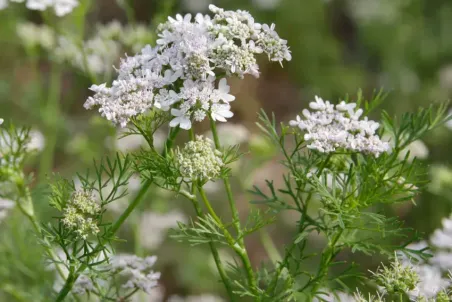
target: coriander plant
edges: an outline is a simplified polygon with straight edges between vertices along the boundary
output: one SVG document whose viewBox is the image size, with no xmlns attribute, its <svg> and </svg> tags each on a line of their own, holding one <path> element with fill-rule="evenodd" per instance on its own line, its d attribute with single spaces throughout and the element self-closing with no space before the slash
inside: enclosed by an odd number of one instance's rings
<svg viewBox="0 0 452 302">
<path fill-rule="evenodd" d="M 287 41 L 279 37 L 274 25 L 260 24 L 246 11 L 229 11 L 210 5 L 211 15 L 178 15 L 159 25 L 155 46 L 147 45 L 135 55 L 121 59 L 116 77 L 111 83 L 95 83 L 89 89 L 95 93 L 83 104 L 86 109 L 97 109 L 101 116 L 124 129 L 123 136 L 140 136 L 149 146 L 131 154 L 120 153 L 95 160 L 92 169 L 69 180 L 56 175 L 48 175 L 47 202 L 56 214 L 49 224 L 39 221 L 30 192 L 35 177 L 24 170 L 25 160 L 31 154 L 29 130 L 9 125 L 1 129 L 0 196 L 9 202 L 0 208 L 0 214 L 14 203 L 31 223 L 36 238 L 44 250 L 50 269 L 56 272 L 55 282 L 46 294 L 50 301 L 130 301 L 141 292 L 152 296 L 161 275 L 155 271 L 156 257 L 116 254 L 115 246 L 120 239 L 118 232 L 151 189 L 157 187 L 192 204 L 195 214 L 189 222 L 179 221 L 171 237 L 188 245 L 207 245 L 213 257 L 220 281 L 224 285 L 229 301 L 430 301 L 449 301 L 449 281 L 443 281 L 434 292 L 426 294 L 420 267 L 429 267 L 427 247 L 413 248 L 417 234 L 383 211 L 385 206 L 412 200 L 427 180 L 424 166 L 406 150 L 408 146 L 430 131 L 446 122 L 446 105 L 435 105 L 395 118 L 383 111 L 380 123 L 367 117 L 383 101 L 382 91 L 368 100 L 359 92 L 355 101 L 348 98 L 333 103 L 319 97 L 289 123 L 278 122 L 274 114 L 258 113 L 258 126 L 273 146 L 279 150 L 284 173 L 266 181 L 266 186 L 245 187 L 253 197 L 250 214 L 245 220 L 240 217 L 231 183 L 232 165 L 244 156 L 241 146 L 224 144 L 216 124 L 227 122 L 233 115 L 231 104 L 236 98 L 231 94 L 228 78 L 259 77 L 259 56 L 281 64 L 292 59 Z M 137 49 L 133 41 L 123 39 L 126 35 L 113 24 L 81 47 L 82 53 L 69 54 L 78 45 L 59 41 L 59 59 L 65 61 L 74 56 L 73 64 L 92 79 L 109 78 L 109 72 L 88 47 L 114 37 L 128 49 Z M 275 246 L 265 228 L 279 219 L 285 211 L 296 215 L 296 233 L 285 247 Z M 353 260 L 339 260 L 344 251 L 371 256 L 381 255 L 391 258 L 391 265 L 382 265 L 368 280 Z M 255 232 L 260 233 L 271 263 L 254 264 L 245 239 Z M 221 183 L 225 189 L 224 202 L 229 208 L 229 215 L 220 214 L 205 189 L 210 183 Z M 27 8 L 42 10 L 52 5 L 57 15 L 67 14 L 79 4 L 76 0 L 36 6 L 39 1 L 27 0 Z M 127 206 L 113 222 L 108 215 L 111 205 L 129 196 Z M 310 237 L 315 235 L 326 239 L 323 248 L 315 253 L 310 246 Z M 128 195 L 128 185 L 137 174 L 141 180 L 137 194 Z M 158 148 L 155 137 L 163 129 L 169 129 L 163 149 Z M 210 124 L 212 139 L 203 135 L 199 129 L 202 122 Z M 234 254 L 232 261 L 225 260 L 221 252 L 225 247 Z M 441 280 L 446 280 L 445 272 L 439 270 L 436 275 Z M 350 279 L 360 285 L 358 289 L 350 287 Z M 275 179 L 282 179 L 282 186 L 275 185 Z M 114 56 L 104 60 L 108 62 L 117 60 Z M 139 27 L 132 27 L 127 31 L 132 33 Z"/>
</svg>

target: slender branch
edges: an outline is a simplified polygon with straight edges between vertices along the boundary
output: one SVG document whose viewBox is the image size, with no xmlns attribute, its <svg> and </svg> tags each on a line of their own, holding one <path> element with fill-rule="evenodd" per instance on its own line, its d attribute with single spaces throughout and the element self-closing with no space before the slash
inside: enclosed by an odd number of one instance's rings
<svg viewBox="0 0 452 302">
<path fill-rule="evenodd" d="M 215 212 L 208 199 L 204 190 L 201 186 L 198 186 L 198 190 L 203 201 L 207 208 L 209 212 L 215 220 L 222 231 L 231 248 L 232 248 L 241 259 L 244 266 L 248 281 L 250 287 L 254 294 L 258 295 L 258 289 L 256 280 L 252 266 L 246 250 L 240 245 L 238 241 L 234 239 L 224 225 L 221 220 Z"/>
<path fill-rule="evenodd" d="M 57 142 L 58 130 L 58 120 L 61 116 L 59 103 L 61 90 L 61 80 L 62 74 L 60 68 L 56 62 L 52 66 L 50 82 L 49 92 L 45 109 L 45 129 L 44 133 L 46 137 L 46 145 L 41 156 L 39 174 L 39 180 L 42 181 L 45 177 L 53 168 L 53 160 Z"/>
<path fill-rule="evenodd" d="M 153 181 L 147 180 L 142 186 L 138 194 L 127 208 L 111 227 L 105 236 L 106 238 L 110 239 L 114 236 L 116 232 L 142 200 L 143 199 L 152 183 Z M 76 272 L 70 272 L 64 286 L 59 293 L 56 301 L 61 301 L 68 295 L 81 272 L 82 272 L 87 268 L 87 264 L 82 264 L 77 270 Z M 165 157 L 168 151 L 172 146 L 177 135 L 180 129 L 179 127 L 175 128 L 171 128 L 162 155 Z M 98 253 L 102 250 L 104 242 L 99 242 L 93 250 L 92 254 L 94 255 Z"/>
<path fill-rule="evenodd" d="M 231 187 L 230 183 L 229 178 L 225 177 L 223 181 L 226 191 L 233 220 L 233 224 L 236 231 L 240 236 L 241 231 L 239 213 L 236 206 Z M 216 127 L 215 121 L 211 118 L 210 119 L 210 125 L 216 149 L 219 150 L 221 149 L 221 145 L 219 140 L 218 133 Z M 244 248 L 244 244 L 240 244 L 243 246 Z"/>
</svg>

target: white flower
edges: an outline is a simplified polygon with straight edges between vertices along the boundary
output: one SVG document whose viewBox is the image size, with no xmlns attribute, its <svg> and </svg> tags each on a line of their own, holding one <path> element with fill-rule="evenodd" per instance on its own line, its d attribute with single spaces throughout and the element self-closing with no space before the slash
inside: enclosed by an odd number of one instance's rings
<svg viewBox="0 0 452 302">
<path fill-rule="evenodd" d="M 27 145 L 27 149 L 30 150 L 41 151 L 44 149 L 45 145 L 45 138 L 43 134 L 38 130 L 34 129 L 32 129 L 29 134 L 30 138 L 30 140 Z"/>
<path fill-rule="evenodd" d="M 0 198 L 0 224 L 2 220 L 6 218 L 10 210 L 15 207 L 15 202 L 11 200 L 2 198 Z"/>
<path fill-rule="evenodd" d="M 433 234 L 431 235 L 430 240 L 431 244 L 436 247 L 439 248 L 452 248 L 452 219 L 448 218 L 443 218 L 442 223 L 443 228 L 435 230 Z"/>
<path fill-rule="evenodd" d="M 446 122 L 446 127 L 450 129 L 452 129 L 452 117 L 451 117 L 452 115 L 452 109 L 450 110 L 449 110 L 448 114 L 449 118 L 450 116 L 451 118 L 450 120 Z"/>
<path fill-rule="evenodd" d="M 400 152 L 399 157 L 400 159 L 404 159 L 407 153 L 409 152 L 409 155 L 408 160 L 412 161 L 415 158 L 421 159 L 425 159 L 429 156 L 429 151 L 426 145 L 421 140 L 418 140 L 414 141 L 410 144 L 404 149 Z"/>
<path fill-rule="evenodd" d="M 419 297 L 430 298 L 435 297 L 440 291 L 446 288 L 450 285 L 450 280 L 443 278 L 440 270 L 434 267 L 426 265 L 413 266 L 414 271 L 418 274 L 419 278 L 419 282 L 417 286 L 414 290 L 409 292 L 410 297 L 415 298 L 421 298 Z"/>
<path fill-rule="evenodd" d="M 31 10 L 35 10 L 44 11 L 52 6 L 57 16 L 61 17 L 68 14 L 73 11 L 73 9 L 79 5 L 79 0 L 26 0 L 26 7 Z M 6 8 L 8 4 L 8 0 L 0 0 L 0 9 Z M 12 2 L 24 2 L 24 0 L 9 0 Z"/>
<path fill-rule="evenodd" d="M 230 110 L 230 108 L 231 108 L 229 104 L 213 104 L 211 108 L 211 116 L 214 121 L 218 121 L 225 122 L 227 121 L 226 118 L 230 118 L 234 115 L 233 114 Z"/>
<path fill-rule="evenodd" d="M 227 145 L 231 146 L 246 143 L 251 138 L 251 133 L 244 125 L 240 124 L 226 123 L 228 124 L 222 124 L 218 125 L 217 130 L 218 135 L 221 139 L 222 144 L 227 146 Z M 205 134 L 208 138 L 213 139 L 213 136 L 211 130 Z"/>
<path fill-rule="evenodd" d="M 136 134 L 130 134 L 126 131 L 122 129 L 119 129 L 115 140 L 115 146 L 118 151 L 125 153 L 134 151 L 139 149 L 143 146 L 146 145 L 146 140 L 142 135 Z"/>
<path fill-rule="evenodd" d="M 190 129 L 192 124 L 189 116 L 186 111 L 178 109 L 171 109 L 171 114 L 176 117 L 169 123 L 170 127 L 174 127 L 179 126 L 183 129 L 187 130 Z"/>
<path fill-rule="evenodd" d="M 261 9 L 267 10 L 271 10 L 276 8 L 279 4 L 282 1 L 280 0 L 253 0 L 253 3 Z"/>
<path fill-rule="evenodd" d="M 167 213 L 147 212 L 142 214 L 139 224 L 139 228 L 140 244 L 144 247 L 151 250 L 157 249 L 161 245 L 164 240 L 166 236 L 167 231 L 172 228 L 177 227 L 179 221 L 185 223 L 187 219 L 183 213 L 177 210 L 173 210 Z M 148 231 L 152 229 L 152 232 Z"/>
<path fill-rule="evenodd" d="M 297 127 L 305 132 L 304 139 L 310 143 L 307 147 L 318 151 L 324 153 L 334 152 L 338 148 L 356 152 L 370 153 L 376 156 L 384 152 L 388 152 L 390 148 L 389 144 L 381 140 L 376 132 L 379 126 L 376 122 L 369 120 L 366 117 L 360 120 L 363 111 L 359 109 L 355 111 L 356 104 L 352 103 L 347 104 L 343 102 L 336 106 L 316 96 L 315 101 L 310 103 L 309 106 L 313 111 L 312 112 L 306 109 L 302 112 L 303 117 L 297 116 L 295 120 L 288 122 L 293 127 Z"/>
<path fill-rule="evenodd" d="M 55 13 L 56 15 L 61 17 L 70 13 L 74 8 L 78 6 L 78 4 L 79 4 L 77 0 L 54 0 L 54 7 Z"/>
<path fill-rule="evenodd" d="M 160 276 L 160 272 L 154 272 L 152 269 L 157 259 L 155 256 L 142 258 L 132 255 L 123 254 L 121 255 L 116 255 L 112 258 L 111 263 L 112 270 L 118 273 L 126 279 L 126 281 L 121 287 L 129 289 L 138 289 L 143 291 L 148 294 L 151 294 L 152 290 L 157 287 Z"/>
<path fill-rule="evenodd" d="M 152 109 L 170 111 L 174 117 L 170 123 L 171 128 L 179 126 L 183 129 L 190 129 L 193 122 L 201 122 L 209 115 L 213 120 L 224 121 L 233 116 L 229 103 L 235 100 L 225 78 L 221 79 L 215 89 L 216 71 L 230 76 L 234 75 L 243 78 L 247 73 L 258 77 L 259 71 L 256 59 L 257 54 L 266 53 L 271 61 L 291 60 L 290 51 L 285 40 L 280 39 L 273 26 L 256 24 L 253 17 L 246 11 L 227 11 L 211 5 L 209 9 L 216 15 L 212 18 L 198 14 L 193 18 L 191 14 L 169 17 L 167 22 L 159 25 L 157 35 L 156 47 L 146 46 L 136 55 L 122 60 L 118 70 L 118 77 L 109 88 L 106 84 L 94 85 L 91 89 L 96 93 L 86 101 L 85 108 L 98 107 L 101 114 L 109 120 L 124 127 L 131 118 Z"/>
</svg>

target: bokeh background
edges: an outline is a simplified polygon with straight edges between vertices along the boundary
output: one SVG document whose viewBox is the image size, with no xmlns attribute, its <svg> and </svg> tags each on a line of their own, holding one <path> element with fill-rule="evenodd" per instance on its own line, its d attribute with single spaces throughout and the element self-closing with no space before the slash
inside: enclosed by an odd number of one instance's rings
<svg viewBox="0 0 452 302">
<path fill-rule="evenodd" d="M 276 185 L 281 184 L 283 171 L 278 153 L 259 132 L 255 124 L 258 111 L 274 112 L 278 120 L 289 121 L 317 95 L 335 102 L 348 95 L 353 99 L 360 88 L 369 97 L 377 88 L 389 93 L 381 107 L 371 115 L 378 121 L 380 110 L 387 110 L 392 116 L 450 98 L 452 88 L 452 1 L 444 0 L 226 0 L 212 2 L 223 8 L 249 10 L 258 22 L 275 24 L 279 35 L 288 41 L 294 58 L 283 67 L 260 60 L 261 78 L 255 79 L 250 77 L 230 82 L 237 101 L 233 103 L 234 118 L 221 131 L 223 140 L 241 143 L 243 148 L 250 151 L 243 162 L 233 169 L 240 176 L 232 179 L 242 218 L 247 217 L 252 197 L 247 191 L 253 185 L 264 186 L 265 179 L 274 180 Z M 169 14 L 207 12 L 209 0 L 129 0 L 125 2 L 110 0 L 83 1 L 73 13 L 63 18 L 27 10 L 22 4 L 14 4 L 0 12 L 0 116 L 7 121 L 33 127 L 35 154 L 29 159 L 27 170 L 34 174 L 33 195 L 36 206 L 44 222 L 51 221 L 53 213 L 47 203 L 48 182 L 54 172 L 70 179 L 77 172 L 83 173 L 92 166 L 93 160 L 117 152 L 131 152 L 145 146 L 143 141 L 134 137 L 119 139 L 121 132 L 93 111 L 86 111 L 82 105 L 90 94 L 89 87 L 93 82 L 109 81 L 114 74 L 112 67 L 126 51 L 130 55 L 155 39 L 154 30 Z M 176 221 L 188 221 L 194 213 L 189 203 L 161 190 L 153 189 L 119 234 L 126 242 L 116 244 L 118 252 L 134 253 L 143 256 L 155 254 L 159 257 L 159 268 L 162 272 L 161 293 L 165 298 L 173 295 L 192 296 L 207 293 L 222 297 L 223 287 L 218 283 L 213 260 L 205 246 L 188 247 L 169 238 L 169 229 L 176 226 Z M 412 202 L 384 209 L 390 215 L 396 215 L 425 237 L 441 224 L 441 218 L 450 215 L 452 202 L 452 174 L 451 165 L 452 130 L 446 126 L 436 130 L 414 146 L 412 151 L 422 159 L 431 181 Z M 0 223 L 0 301 L 28 301 L 26 293 L 41 297 L 54 282 L 54 273 L 42 264 L 42 252 L 34 239 L 29 227 L 15 210 L 10 209 Z M 294 233 L 296 217 L 281 212 L 275 224 L 266 229 L 281 252 Z M 254 266 L 269 259 L 263 245 L 269 238 L 263 233 L 252 236 L 247 242 Z M 339 256 L 363 263 L 363 271 L 376 267 L 382 258 L 345 253 Z M 216 207 L 228 213 L 223 191 L 214 184 L 209 184 L 209 192 Z M 127 199 L 118 202 L 110 211 L 112 220 L 127 203 Z M 322 246 L 324 239 L 314 234 L 311 239 L 313 250 Z M 131 196 L 138 189 L 139 179 L 128 185 Z M 120 33 L 112 21 L 118 22 L 129 29 Z M 88 58 L 81 58 L 77 46 L 86 48 Z M 195 128 L 198 133 L 207 132 L 208 124 Z M 45 24 L 50 27 L 48 32 L 34 28 Z M 141 297 L 141 301 L 153 301 L 148 297 Z M 224 257 L 233 257 L 223 250 Z M 84 63 L 91 67 L 90 73 Z"/>
</svg>

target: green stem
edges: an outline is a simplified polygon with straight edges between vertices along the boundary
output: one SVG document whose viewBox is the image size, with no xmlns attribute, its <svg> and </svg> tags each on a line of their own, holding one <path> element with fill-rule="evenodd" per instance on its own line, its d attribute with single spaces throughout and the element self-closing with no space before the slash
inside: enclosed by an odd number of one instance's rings
<svg viewBox="0 0 452 302">
<path fill-rule="evenodd" d="M 282 258 L 271 237 L 264 229 L 261 229 L 259 233 L 260 234 L 260 238 L 266 252 L 271 261 L 276 265 L 278 263 L 282 260 Z"/>
<path fill-rule="evenodd" d="M 46 144 L 41 156 L 39 175 L 39 180 L 43 180 L 48 173 L 52 171 L 55 150 L 57 142 L 58 131 L 59 127 L 58 123 L 61 116 L 59 103 L 61 90 L 61 80 L 62 74 L 57 62 L 52 65 L 50 84 L 46 107 L 44 113 Z"/>
<path fill-rule="evenodd" d="M 229 178 L 225 177 L 223 180 L 229 203 L 230 209 L 232 214 L 233 222 L 234 227 L 240 238 L 242 237 L 241 234 L 241 229 L 240 224 L 239 213 L 236 206 L 231 187 L 230 183 Z M 218 133 L 216 127 L 215 121 L 211 118 L 210 119 L 210 125 L 216 149 L 219 150 L 221 149 L 221 145 L 219 140 Z M 244 247 L 243 238 L 239 241 L 241 242 L 241 246 Z"/>
<path fill-rule="evenodd" d="M 142 200 L 147 192 L 153 181 L 147 180 L 142 186 L 138 194 L 127 208 L 111 227 L 105 237 L 110 239 L 114 236 L 117 231 L 129 216 Z M 56 302 L 57 301 L 62 301 L 69 293 L 72 289 L 74 283 L 82 272 L 87 268 L 87 264 L 82 264 L 77 270 L 76 272 L 70 272 L 64 286 L 58 295 Z M 162 156 L 166 156 L 167 152 L 171 148 L 178 133 L 180 129 L 178 128 L 171 128 L 168 138 L 165 145 L 165 148 L 162 153 Z M 101 242 L 93 249 L 92 254 L 95 255 L 102 250 L 104 242 Z"/>
<path fill-rule="evenodd" d="M 224 285 L 231 301 L 236 301 L 236 300 L 233 293 L 232 287 L 227 276 L 225 269 L 221 261 L 220 255 L 219 255 L 218 251 L 213 242 L 209 242 L 209 246 L 215 262 L 218 271 Z M 189 198 L 192 202 L 196 212 L 197 217 L 201 217 L 203 216 L 203 212 L 201 207 L 195 196 L 196 192 L 196 188 L 195 185 L 192 185 L 191 192 L 191 197 L 193 198 Z"/>
<path fill-rule="evenodd" d="M 237 253 L 240 257 L 245 267 L 249 284 L 254 294 L 258 295 L 258 289 L 257 284 L 247 251 L 245 245 L 241 230 L 239 214 L 233 195 L 231 185 L 228 177 L 224 177 L 223 181 L 227 195 L 230 208 L 233 220 L 233 225 L 238 235 L 238 242 L 239 248 L 235 243 L 233 246 Z M 221 150 L 221 146 L 215 122 L 210 116 L 210 125 L 216 149 Z M 200 188 L 200 194 L 205 197 L 205 194 L 202 188 Z M 206 207 L 209 203 L 206 197 L 205 199 L 206 202 L 207 200 Z M 222 225 L 221 220 L 219 225 Z"/>
<path fill-rule="evenodd" d="M 66 280 L 66 281 L 63 287 L 60 291 L 55 301 L 58 302 L 63 301 L 72 289 L 78 277 L 78 275 L 71 272 Z"/>
<path fill-rule="evenodd" d="M 17 200 L 16 203 L 19 209 L 26 218 L 32 223 L 33 229 L 36 234 L 43 242 L 43 246 L 47 254 L 52 260 L 55 265 L 57 271 L 60 276 L 64 279 L 66 276 L 62 269 L 58 264 L 60 261 L 58 257 L 55 253 L 51 247 L 49 242 L 42 235 L 41 228 L 36 218 L 34 210 L 33 202 L 28 187 L 24 186 L 20 184 L 17 184 L 18 188 L 21 193 L 22 197 Z"/>
<path fill-rule="evenodd" d="M 324 280 L 328 275 L 328 270 L 331 262 L 334 258 L 336 254 L 336 245 L 338 241 L 342 235 L 343 231 L 341 229 L 333 238 L 333 239 L 324 250 L 322 253 L 322 258 L 320 266 L 315 278 L 314 277 L 315 282 L 312 288 L 311 293 L 315 295 L 318 289 L 322 284 Z"/>
<path fill-rule="evenodd" d="M 221 220 L 216 214 L 208 199 L 204 190 L 201 186 L 198 186 L 198 190 L 203 201 L 207 208 L 209 212 L 215 220 L 222 231 L 227 241 L 230 246 L 236 253 L 240 257 L 245 269 L 249 285 L 249 286 L 255 295 L 257 300 L 258 294 L 258 289 L 256 280 L 252 266 L 250 260 L 246 251 L 232 236 L 228 231 L 224 225 Z"/>
</svg>

